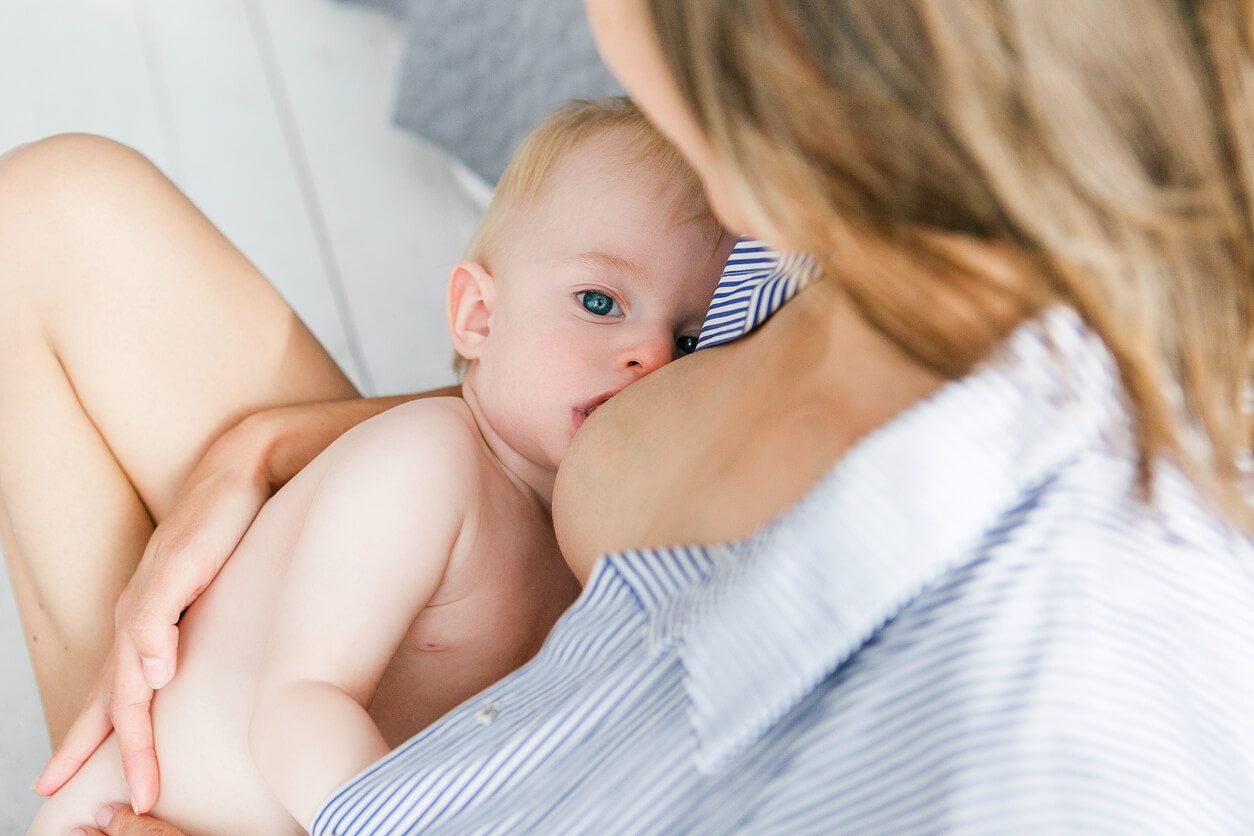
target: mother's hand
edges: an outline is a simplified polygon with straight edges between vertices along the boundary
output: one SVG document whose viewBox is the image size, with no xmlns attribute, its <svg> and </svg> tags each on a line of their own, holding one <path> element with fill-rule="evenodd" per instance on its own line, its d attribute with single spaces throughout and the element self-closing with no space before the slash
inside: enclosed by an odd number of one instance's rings
<svg viewBox="0 0 1254 836">
<path fill-rule="evenodd" d="M 77 828 L 70 836 L 185 836 L 182 832 L 170 825 L 147 816 L 137 815 L 122 805 L 110 805 L 101 809 L 97 816 L 97 823 L 102 830 L 90 827 Z"/>
<path fill-rule="evenodd" d="M 72 777 L 114 728 L 134 809 L 141 814 L 151 809 L 158 796 L 159 782 L 150 710 L 153 693 L 175 674 L 180 615 L 208 586 L 229 557 L 267 499 L 344 431 L 369 417 L 417 397 L 459 396 L 460 386 L 414 395 L 293 405 L 265 410 L 243 420 L 214 441 L 188 478 L 172 507 L 153 533 L 136 570 L 116 605 L 114 646 L 83 709 L 34 786 L 37 794 L 52 795 Z"/>
<path fill-rule="evenodd" d="M 196 466 L 164 520 L 156 528 L 132 578 L 115 607 L 115 643 L 84 707 L 36 783 L 35 792 L 49 796 L 68 781 L 114 728 L 116 732 L 125 775 L 136 811 L 147 812 L 157 800 L 159 782 L 150 710 L 153 690 L 165 685 L 174 674 L 178 640 L 177 624 L 183 610 L 202 593 L 219 571 L 275 487 L 264 463 L 266 452 L 265 433 L 248 420 L 219 437 Z"/>
</svg>

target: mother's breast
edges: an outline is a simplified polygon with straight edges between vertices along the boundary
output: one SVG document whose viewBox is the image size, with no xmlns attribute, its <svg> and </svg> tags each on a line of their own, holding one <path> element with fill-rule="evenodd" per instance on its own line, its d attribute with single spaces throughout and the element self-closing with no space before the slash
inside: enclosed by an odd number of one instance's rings
<svg viewBox="0 0 1254 836">
<path fill-rule="evenodd" d="M 777 449 L 774 440 L 786 435 L 789 412 L 780 394 L 785 376 L 775 367 L 778 361 L 756 335 L 730 345 L 698 353 L 667 366 L 624 390 L 601 409 L 579 430 L 559 471 L 553 505 L 555 529 L 564 555 L 575 575 L 585 582 L 598 556 L 624 549 L 725 541 L 745 536 L 770 517 L 795 491 L 782 498 L 774 484 L 792 472 L 787 451 L 782 460 L 762 454 Z"/>
<path fill-rule="evenodd" d="M 684 470 L 681 461 L 692 457 L 688 439 L 694 418 L 684 419 L 686 408 L 701 406 L 690 389 L 697 378 L 692 372 L 706 368 L 704 353 L 673 363 L 628 387 L 596 411 L 579 429 L 560 467 L 554 489 L 553 510 L 555 531 L 565 559 L 581 583 L 586 581 L 595 560 L 601 554 L 641 545 L 663 501 L 671 501 Z"/>
<path fill-rule="evenodd" d="M 940 385 L 940 377 L 914 363 L 860 318 L 843 297 L 822 282 L 814 282 L 753 333 L 737 341 L 686 357 L 631 385 L 603 407 L 578 432 L 559 471 L 553 502 L 555 528 L 561 549 L 575 575 L 585 582 L 598 556 L 625 549 L 726 542 L 747 537 L 805 494 L 858 439 Z"/>
</svg>

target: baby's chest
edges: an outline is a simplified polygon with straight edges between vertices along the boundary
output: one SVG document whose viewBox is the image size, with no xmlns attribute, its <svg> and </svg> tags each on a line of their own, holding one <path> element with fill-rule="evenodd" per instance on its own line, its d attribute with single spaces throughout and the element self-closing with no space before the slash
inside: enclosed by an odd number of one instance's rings
<svg viewBox="0 0 1254 836">
<path fill-rule="evenodd" d="M 458 567 L 459 575 L 448 579 L 429 605 L 416 616 L 379 683 L 370 710 L 385 737 L 394 745 L 413 735 L 454 707 L 521 666 L 537 652 L 555 621 L 577 596 L 580 589 L 554 548 L 543 553 L 480 555 Z M 508 549 L 507 543 L 497 543 L 493 548 Z"/>
</svg>

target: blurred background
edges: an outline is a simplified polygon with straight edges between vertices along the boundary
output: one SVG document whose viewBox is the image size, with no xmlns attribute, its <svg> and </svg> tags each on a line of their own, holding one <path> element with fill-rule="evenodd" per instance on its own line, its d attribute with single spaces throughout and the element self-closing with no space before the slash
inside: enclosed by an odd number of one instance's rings
<svg viewBox="0 0 1254 836">
<path fill-rule="evenodd" d="M 453 382 L 443 309 L 444 284 L 518 139 L 540 115 L 559 99 L 619 92 L 596 56 L 578 0 L 2 0 L 0 9 L 0 151 L 61 131 L 97 133 L 130 144 L 152 159 L 275 285 L 365 395 L 419 391 Z M 49 754 L 41 714 L 6 574 L 0 577 L 0 834 L 23 833 L 39 801 L 28 789 Z"/>
</svg>

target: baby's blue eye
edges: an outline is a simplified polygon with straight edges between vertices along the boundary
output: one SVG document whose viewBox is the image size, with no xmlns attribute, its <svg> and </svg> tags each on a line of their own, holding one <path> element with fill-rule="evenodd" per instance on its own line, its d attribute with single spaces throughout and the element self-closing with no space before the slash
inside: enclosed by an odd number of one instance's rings
<svg viewBox="0 0 1254 836">
<path fill-rule="evenodd" d="M 597 316 L 622 315 L 617 303 L 610 295 L 596 291 L 584 291 L 577 294 L 585 310 Z"/>
<path fill-rule="evenodd" d="M 676 346 L 681 356 L 685 356 L 694 352 L 698 342 L 698 338 L 694 336 L 686 335 L 679 337 L 676 341 Z"/>
</svg>

